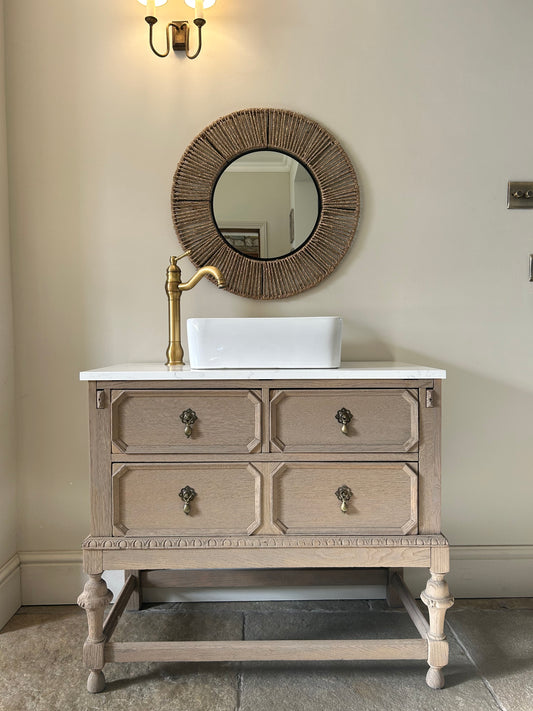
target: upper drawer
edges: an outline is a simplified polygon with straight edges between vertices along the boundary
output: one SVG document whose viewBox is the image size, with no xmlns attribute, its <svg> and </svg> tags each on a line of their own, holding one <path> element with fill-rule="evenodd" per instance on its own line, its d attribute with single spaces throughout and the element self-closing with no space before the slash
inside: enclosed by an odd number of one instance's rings
<svg viewBox="0 0 533 711">
<path fill-rule="evenodd" d="M 261 428 L 261 400 L 259 391 L 243 390 L 125 390 L 112 392 L 111 418 L 112 428 L 112 451 L 120 453 L 235 453 L 255 452 L 260 448 Z"/>
<path fill-rule="evenodd" d="M 332 389 L 328 390 L 280 390 L 272 392 L 270 409 L 271 427 L 270 450 L 288 452 L 408 452 L 418 449 L 418 391 L 414 389 Z"/>
</svg>

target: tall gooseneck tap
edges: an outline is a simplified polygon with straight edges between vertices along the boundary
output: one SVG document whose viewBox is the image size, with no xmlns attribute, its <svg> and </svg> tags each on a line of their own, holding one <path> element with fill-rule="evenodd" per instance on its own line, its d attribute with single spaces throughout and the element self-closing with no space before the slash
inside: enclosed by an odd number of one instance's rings
<svg viewBox="0 0 533 711">
<path fill-rule="evenodd" d="M 180 304 L 181 292 L 192 289 L 204 276 L 211 275 L 217 282 L 218 288 L 225 288 L 225 280 L 218 268 L 211 266 L 205 266 L 200 268 L 188 282 L 181 282 L 181 270 L 177 264 L 178 260 L 190 254 L 190 249 L 178 257 L 174 256 L 170 257 L 170 264 L 166 272 L 166 283 L 165 288 L 168 298 L 169 342 L 166 354 L 166 365 L 183 365 L 183 349 L 181 345 L 180 326 Z"/>
</svg>

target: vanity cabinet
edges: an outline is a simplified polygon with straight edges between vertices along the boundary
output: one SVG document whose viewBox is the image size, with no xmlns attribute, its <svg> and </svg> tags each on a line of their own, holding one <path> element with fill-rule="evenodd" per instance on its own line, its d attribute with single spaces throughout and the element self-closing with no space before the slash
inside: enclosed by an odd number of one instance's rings
<svg viewBox="0 0 533 711">
<path fill-rule="evenodd" d="M 449 648 L 443 631 L 445 610 L 453 603 L 444 577 L 449 567 L 448 543 L 440 531 L 440 393 L 443 370 L 383 362 L 379 364 L 346 364 L 335 370 L 246 372 L 236 371 L 198 371 L 160 366 L 120 366 L 81 373 L 89 385 L 92 532 L 83 543 L 84 567 L 89 579 L 78 601 L 87 612 L 90 633 L 84 647 L 89 692 L 102 691 L 105 682 L 102 670 L 106 662 L 333 659 L 428 659 L 427 684 L 441 688 Z M 367 640 L 180 642 L 114 643 L 111 635 L 122 612 L 139 596 L 141 571 L 236 571 L 260 569 L 331 569 L 335 568 L 373 570 L 381 574 L 391 600 L 403 602 L 419 634 L 419 639 Z M 421 598 L 429 609 L 429 623 L 420 611 L 402 580 L 402 568 L 427 567 L 431 576 Z M 109 568 L 128 571 L 126 583 L 104 623 L 104 609 L 112 597 L 100 575 Z"/>
</svg>

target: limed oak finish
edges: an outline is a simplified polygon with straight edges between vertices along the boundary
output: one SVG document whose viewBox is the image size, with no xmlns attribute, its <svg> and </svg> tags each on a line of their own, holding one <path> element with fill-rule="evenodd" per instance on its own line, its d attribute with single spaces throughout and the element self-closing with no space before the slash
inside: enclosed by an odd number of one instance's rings
<svg viewBox="0 0 533 711">
<path fill-rule="evenodd" d="M 336 371 L 267 371 L 245 374 L 241 371 L 194 371 L 156 366 L 119 366 L 80 374 L 89 384 L 92 528 L 83 545 L 84 567 L 89 579 L 78 601 L 87 612 L 89 631 L 83 655 L 89 671 L 88 690 L 95 693 L 104 689 L 103 668 L 106 662 L 358 659 L 428 659 L 427 684 L 433 688 L 442 688 L 449 647 L 444 634 L 444 615 L 453 602 L 444 578 L 449 569 L 449 545 L 440 530 L 440 398 L 442 370 L 397 364 L 346 364 Z M 334 583 L 384 582 L 390 605 L 404 604 L 419 634 L 419 639 L 190 642 L 112 643 L 112 633 L 123 610 L 141 605 L 142 581 L 163 586 L 250 584 L 324 584 L 324 574 Z M 421 598 L 430 612 L 428 623 L 401 579 L 404 567 L 427 567 L 431 575 Z M 108 568 L 127 571 L 125 584 L 105 622 L 104 610 L 112 597 L 100 575 Z"/>
</svg>

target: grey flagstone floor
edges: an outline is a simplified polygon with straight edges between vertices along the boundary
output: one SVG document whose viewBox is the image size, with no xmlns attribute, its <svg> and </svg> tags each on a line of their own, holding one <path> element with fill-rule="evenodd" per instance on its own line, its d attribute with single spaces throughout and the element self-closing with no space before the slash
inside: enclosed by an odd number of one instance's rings
<svg viewBox="0 0 533 711">
<path fill-rule="evenodd" d="M 157 711 L 330 711 L 389 711 L 533 711 L 533 598 L 518 599 L 457 601 L 447 616 L 447 633 L 450 644 L 450 663 L 446 670 L 446 688 L 435 692 L 425 685 L 426 663 L 418 661 L 372 662 L 224 663 L 187 664 L 165 663 L 108 664 L 105 669 L 107 683 L 105 692 L 91 696 L 85 689 L 87 675 L 80 656 L 86 632 L 85 614 L 75 606 L 21 608 L 0 633 L 0 711 L 88 711 L 96 708 L 111 711 L 129 709 Z M 118 640 L 329 638 L 416 637 L 416 633 L 405 611 L 390 610 L 384 601 L 354 601 L 210 603 L 170 603 L 151 606 L 138 612 L 125 613 L 113 637 Z"/>
</svg>

